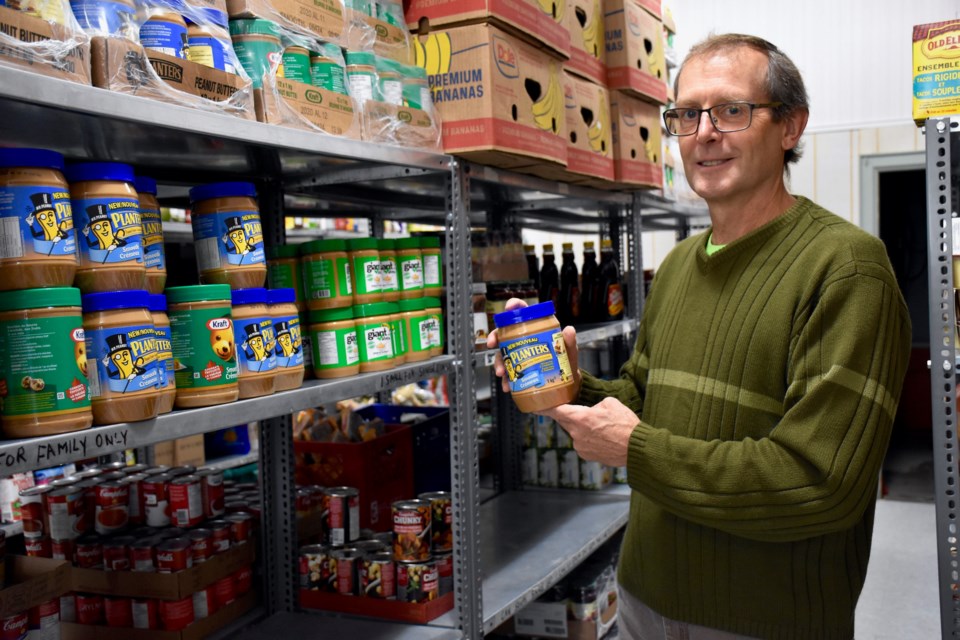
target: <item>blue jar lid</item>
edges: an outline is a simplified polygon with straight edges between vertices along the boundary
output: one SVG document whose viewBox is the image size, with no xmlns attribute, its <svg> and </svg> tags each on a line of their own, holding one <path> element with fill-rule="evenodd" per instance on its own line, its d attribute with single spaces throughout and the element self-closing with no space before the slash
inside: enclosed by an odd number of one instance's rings
<svg viewBox="0 0 960 640">
<path fill-rule="evenodd" d="M 555 315 L 555 308 L 552 301 L 547 301 L 542 303 L 503 312 L 494 315 L 494 321 L 497 327 L 500 328 L 520 323 L 549 317 Z"/>
<path fill-rule="evenodd" d="M 267 290 L 264 288 L 248 288 L 246 289 L 240 289 L 231 291 L 231 299 L 233 305 L 257 304 L 267 304 Z"/>
<path fill-rule="evenodd" d="M 82 296 L 82 307 L 84 313 L 132 308 L 148 308 L 150 294 L 145 290 L 126 290 L 126 291 L 91 293 Z"/>
<path fill-rule="evenodd" d="M 135 190 L 139 193 L 146 193 L 156 195 L 157 193 L 157 188 L 156 181 L 152 178 L 144 176 L 135 176 L 134 183 Z"/>
<path fill-rule="evenodd" d="M 191 7 L 194 15 L 184 15 L 185 23 L 202 26 L 207 25 L 216 25 L 224 28 L 228 28 L 229 22 L 228 14 L 214 7 Z"/>
<path fill-rule="evenodd" d="M 134 183 L 134 171 L 132 166 L 123 163 L 105 162 L 90 162 L 73 164 L 66 168 L 65 175 L 67 181 L 71 183 L 101 180 Z"/>
<path fill-rule="evenodd" d="M 192 188 L 189 193 L 190 201 L 195 202 L 210 199 L 226 197 L 256 197 L 256 188 L 252 183 L 246 182 L 223 182 L 204 185 Z"/>
<path fill-rule="evenodd" d="M 267 289 L 267 303 L 271 305 L 275 304 L 292 303 L 296 302 L 296 291 L 292 288 Z"/>
<path fill-rule="evenodd" d="M 149 294 L 148 307 L 151 312 L 167 312 L 167 300 L 165 295 L 161 294 Z"/>
<path fill-rule="evenodd" d="M 0 150 L 0 167 L 31 167 L 52 168 L 63 172 L 65 164 L 63 156 L 57 152 L 41 149 L 5 148 Z"/>
</svg>

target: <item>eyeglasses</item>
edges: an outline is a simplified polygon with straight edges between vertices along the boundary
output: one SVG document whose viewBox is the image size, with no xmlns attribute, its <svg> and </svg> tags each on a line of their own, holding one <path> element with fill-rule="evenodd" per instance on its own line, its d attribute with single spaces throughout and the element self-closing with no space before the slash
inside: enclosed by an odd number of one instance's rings
<svg viewBox="0 0 960 640">
<path fill-rule="evenodd" d="M 707 112 L 713 125 L 718 132 L 725 133 L 740 131 L 746 129 L 751 125 L 753 110 L 759 108 L 776 108 L 782 106 L 783 102 L 764 103 L 730 102 L 703 109 L 687 107 L 668 109 L 663 112 L 663 119 L 669 133 L 674 136 L 687 136 L 695 134 L 698 130 L 702 113 Z"/>
</svg>

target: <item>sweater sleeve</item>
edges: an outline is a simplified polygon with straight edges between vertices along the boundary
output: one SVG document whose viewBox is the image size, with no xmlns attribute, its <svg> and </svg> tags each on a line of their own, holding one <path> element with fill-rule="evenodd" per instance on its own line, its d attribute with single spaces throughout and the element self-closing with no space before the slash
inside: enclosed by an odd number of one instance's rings
<svg viewBox="0 0 960 640">
<path fill-rule="evenodd" d="M 662 507 L 682 518 L 744 537 L 765 541 L 791 541 L 847 529 L 857 523 L 876 492 L 878 477 L 889 440 L 911 347 L 909 315 L 892 276 L 881 264 L 860 264 L 828 281 L 792 336 L 783 416 L 765 438 L 705 441 L 676 435 L 641 421 L 632 434 L 628 457 L 628 475 L 631 486 Z"/>
<path fill-rule="evenodd" d="M 607 397 L 613 397 L 619 400 L 638 415 L 642 412 L 645 382 L 647 378 L 648 360 L 646 349 L 645 324 L 641 321 L 638 331 L 638 336 L 634 350 L 628 361 L 622 366 L 618 378 L 611 380 L 603 380 L 581 369 L 582 381 L 577 403 L 584 405 L 591 406 L 598 403 Z"/>
</svg>

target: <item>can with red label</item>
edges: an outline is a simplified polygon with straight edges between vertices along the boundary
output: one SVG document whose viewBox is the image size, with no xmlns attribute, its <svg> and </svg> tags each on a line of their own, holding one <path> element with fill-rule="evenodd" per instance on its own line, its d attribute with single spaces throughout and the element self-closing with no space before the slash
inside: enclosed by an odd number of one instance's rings
<svg viewBox="0 0 960 640">
<path fill-rule="evenodd" d="M 75 547 L 75 563 L 77 567 L 86 569 L 103 568 L 103 550 L 101 538 L 96 534 L 86 534 L 77 539 Z"/>
<path fill-rule="evenodd" d="M 59 614 L 61 622 L 70 622 L 77 623 L 76 604 L 74 592 L 71 592 L 60 596 L 59 601 Z"/>
<path fill-rule="evenodd" d="M 200 478 L 195 475 L 182 475 L 171 480 L 168 487 L 171 519 L 174 525 L 187 528 L 196 526 L 202 522 L 204 515 L 203 510 L 202 491 Z"/>
<path fill-rule="evenodd" d="M 147 464 L 139 463 L 138 464 L 130 465 L 123 468 L 119 470 L 127 476 L 146 472 L 150 468 Z"/>
<path fill-rule="evenodd" d="M 169 631 L 179 631 L 187 627 L 195 621 L 193 606 L 193 597 L 191 595 L 179 600 L 159 600 L 159 612 L 162 628 Z"/>
<path fill-rule="evenodd" d="M 158 600 L 147 598 L 134 598 L 132 602 L 132 609 L 133 627 L 139 629 L 149 629 L 156 630 L 160 628 L 160 624 L 158 610 Z"/>
<path fill-rule="evenodd" d="M 326 590 L 331 582 L 330 559 L 329 548 L 325 545 L 305 545 L 300 548 L 299 557 L 300 588 L 308 590 Z"/>
<path fill-rule="evenodd" d="M 105 571 L 127 571 L 131 569 L 129 546 L 137 541 L 129 536 L 119 536 L 116 537 L 104 539 L 102 544 L 103 550 L 103 563 Z"/>
<path fill-rule="evenodd" d="M 154 536 L 160 541 L 178 537 L 184 537 L 188 530 L 178 527 L 168 527 L 155 532 Z"/>
<path fill-rule="evenodd" d="M 193 603 L 194 615 L 197 620 L 202 619 L 214 614 L 218 609 L 215 590 L 212 585 L 193 593 Z"/>
<path fill-rule="evenodd" d="M 127 475 L 120 471 L 107 471 L 102 473 L 97 478 L 103 482 L 117 481 L 121 480 Z"/>
<path fill-rule="evenodd" d="M 31 487 L 21 490 L 19 494 L 20 498 L 24 538 L 29 539 L 43 538 L 49 534 L 47 512 L 45 497 L 53 488 L 48 485 Z"/>
<path fill-rule="evenodd" d="M 51 559 L 58 560 L 75 563 L 75 540 L 51 540 Z"/>
<path fill-rule="evenodd" d="M 397 599 L 402 602 L 415 603 L 424 603 L 439 598 L 439 584 L 437 567 L 434 560 L 423 562 L 397 562 Z"/>
<path fill-rule="evenodd" d="M 164 527 L 169 526 L 171 522 L 170 518 L 168 484 L 172 478 L 168 475 L 161 474 L 148 477 L 141 482 L 140 489 L 143 515 L 147 525 L 153 527 Z"/>
<path fill-rule="evenodd" d="M 361 560 L 360 581 L 361 595 L 381 599 L 396 599 L 396 584 L 395 565 L 392 552 L 383 551 L 364 556 Z"/>
<path fill-rule="evenodd" d="M 27 635 L 28 640 L 35 638 L 39 640 L 59 639 L 61 637 L 60 632 L 60 600 L 57 598 L 31 608 L 28 613 L 28 627 L 31 632 Z"/>
<path fill-rule="evenodd" d="M 145 524 L 145 515 L 142 509 L 141 486 L 142 481 L 148 477 L 142 473 L 129 474 L 119 482 L 128 486 L 129 496 L 128 507 L 129 519 L 130 525 L 141 525 Z"/>
<path fill-rule="evenodd" d="M 101 468 L 97 467 L 92 467 L 84 469 L 78 471 L 72 474 L 81 480 L 88 479 L 99 475 L 104 472 Z"/>
<path fill-rule="evenodd" d="M 204 516 L 207 518 L 215 518 L 225 514 L 224 478 L 222 471 L 208 467 L 198 469 L 196 475 L 201 478 L 202 497 Z"/>
<path fill-rule="evenodd" d="M 336 561 L 337 592 L 343 595 L 359 595 L 359 563 L 362 554 L 358 549 L 348 547 L 347 548 L 335 549 L 330 552 L 331 558 Z"/>
<path fill-rule="evenodd" d="M 232 514 L 227 514 L 224 519 L 231 523 L 232 544 L 245 544 L 252 538 L 252 531 L 253 519 L 251 515 L 247 513 L 234 513 Z"/>
<path fill-rule="evenodd" d="M 394 541 L 394 557 L 397 562 L 422 562 L 428 560 L 431 556 L 431 517 L 432 506 L 429 501 L 420 499 L 393 502 L 392 506 Z"/>
<path fill-rule="evenodd" d="M 187 537 L 191 542 L 192 561 L 194 565 L 204 562 L 213 556 L 214 552 L 213 545 L 213 534 L 209 529 L 199 528 L 188 532 Z"/>
<path fill-rule="evenodd" d="M 84 532 L 86 524 L 83 501 L 83 490 L 75 485 L 52 490 L 46 495 L 47 511 L 51 540 L 73 540 Z"/>
<path fill-rule="evenodd" d="M 156 572 L 156 564 L 155 560 L 157 539 L 154 537 L 143 537 L 135 540 L 129 547 L 130 560 L 131 570 L 139 572 Z"/>
<path fill-rule="evenodd" d="M 184 476 L 188 475 L 192 475 L 196 473 L 196 467 L 192 465 L 179 465 L 181 466 L 176 466 L 170 469 L 168 472 L 171 476 L 176 477 Z"/>
<path fill-rule="evenodd" d="M 235 587 L 236 596 L 239 597 L 244 595 L 250 591 L 252 587 L 253 579 L 252 567 L 248 565 L 234 572 L 233 576 Z"/>
<path fill-rule="evenodd" d="M 214 590 L 216 604 L 218 609 L 227 606 L 236 600 L 236 586 L 232 575 L 223 578 L 213 583 L 210 587 Z"/>
<path fill-rule="evenodd" d="M 440 597 L 453 591 L 453 553 L 447 553 L 445 554 L 439 554 L 435 555 L 434 560 L 436 562 L 438 575 L 438 592 Z"/>
<path fill-rule="evenodd" d="M 418 498 L 431 502 L 432 512 L 431 532 L 433 553 L 440 553 L 453 552 L 453 531 L 452 526 L 453 518 L 451 493 L 444 491 L 421 493 Z"/>
<path fill-rule="evenodd" d="M 120 481 L 111 481 L 98 484 L 94 489 L 96 502 L 95 517 L 95 531 L 102 535 L 107 535 L 123 529 L 129 524 L 129 502 L 130 498 L 129 485 L 125 484 Z"/>
<path fill-rule="evenodd" d="M 34 557 L 39 557 L 50 558 L 52 555 L 52 541 L 47 537 L 39 538 L 27 538 L 24 540 L 25 552 L 27 556 Z"/>
<path fill-rule="evenodd" d="M 111 596 L 104 596 L 104 616 L 106 620 L 107 626 L 117 628 L 129 628 L 133 626 L 132 603 L 132 599 L 127 597 Z"/>
<path fill-rule="evenodd" d="M 95 529 L 96 497 L 96 488 L 103 480 L 99 476 L 86 478 L 78 482 L 75 486 L 79 487 L 83 492 L 84 518 L 84 532 L 91 532 Z"/>
<path fill-rule="evenodd" d="M 296 517 L 300 519 L 308 517 L 313 512 L 313 492 L 309 489 L 305 487 L 301 487 L 296 490 L 295 497 L 295 507 Z"/>
<path fill-rule="evenodd" d="M 99 465 L 102 473 L 107 473 L 121 471 L 127 467 L 126 462 L 122 461 L 114 461 Z"/>
<path fill-rule="evenodd" d="M 104 623 L 104 600 L 102 595 L 94 594 L 82 594 L 78 593 L 75 597 L 75 606 L 77 623 L 85 625 L 100 625 Z"/>
<path fill-rule="evenodd" d="M 48 484 L 55 489 L 72 485 L 76 483 L 81 479 L 76 476 L 71 474 L 72 475 L 64 476 L 53 480 Z"/>
<path fill-rule="evenodd" d="M 191 541 L 186 537 L 166 539 L 156 546 L 156 564 L 158 573 L 173 573 L 193 567 Z"/>
<path fill-rule="evenodd" d="M 342 546 L 359 538 L 359 491 L 351 487 L 333 487 L 324 490 L 323 507 L 323 527 L 327 534 L 327 542 L 333 546 Z"/>
<path fill-rule="evenodd" d="M 229 550 L 232 543 L 232 524 L 228 521 L 224 519 L 207 521 L 206 528 L 211 531 L 212 537 L 211 542 L 214 554 L 221 553 Z"/>
<path fill-rule="evenodd" d="M 0 620 L 0 640 L 22 640 L 26 637 L 29 627 L 29 620 L 27 612 L 23 612 L 6 617 Z"/>
</svg>

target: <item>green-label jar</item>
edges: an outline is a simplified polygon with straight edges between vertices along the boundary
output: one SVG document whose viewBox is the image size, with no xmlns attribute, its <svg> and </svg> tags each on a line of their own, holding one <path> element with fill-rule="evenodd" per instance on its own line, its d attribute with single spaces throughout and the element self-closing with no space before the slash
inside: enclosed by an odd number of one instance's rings
<svg viewBox="0 0 960 640">
<path fill-rule="evenodd" d="M 350 95 L 356 99 L 361 105 L 365 102 L 371 100 L 381 100 L 380 96 L 375 63 L 377 57 L 371 52 L 357 52 L 347 51 L 345 59 L 346 65 L 346 74 Z"/>
<path fill-rule="evenodd" d="M 432 356 L 439 356 L 443 355 L 445 337 L 444 336 L 444 321 L 443 314 L 439 298 L 431 297 L 424 297 L 424 312 L 427 317 L 426 321 L 427 325 L 425 329 L 421 326 L 421 330 L 426 330 L 429 334 L 432 347 L 431 352 Z"/>
<path fill-rule="evenodd" d="M 302 272 L 299 256 L 300 249 L 299 245 L 274 245 L 267 247 L 266 251 L 268 268 L 267 275 L 267 284 L 270 289 L 291 288 L 295 291 L 295 304 L 298 310 L 302 311 L 306 308 L 303 289 Z"/>
<path fill-rule="evenodd" d="M 393 347 L 397 365 L 405 363 L 407 360 L 406 355 L 408 347 L 407 345 L 406 334 L 403 328 L 403 320 L 397 303 L 384 303 L 390 306 L 389 316 L 391 320 L 391 324 L 393 343 Z"/>
<path fill-rule="evenodd" d="M 407 348 L 406 362 L 415 362 L 429 359 L 432 355 L 432 345 L 429 331 L 422 331 L 428 324 L 422 321 L 428 318 L 424 311 L 424 298 L 414 298 L 397 302 L 399 308 L 401 320 L 401 327 L 405 335 Z"/>
<path fill-rule="evenodd" d="M 283 76 L 281 58 L 282 49 L 279 25 L 270 21 L 257 18 L 253 19 L 231 19 L 228 24 L 235 53 L 241 65 L 250 77 L 255 89 L 262 88 L 263 79 L 266 74 L 271 73 L 274 66 L 278 66 L 278 75 Z"/>
<path fill-rule="evenodd" d="M 82 324 L 80 291 L 74 288 L 31 289 L 0 293 L 0 385 L 4 398 L 0 412 L 0 425 L 6 438 L 21 438 L 51 435 L 85 429 L 92 425 L 91 401 L 88 386 L 85 336 Z"/>
<path fill-rule="evenodd" d="M 166 291 L 170 323 L 176 390 L 175 407 L 190 408 L 221 404 L 237 400 L 239 393 L 238 381 L 239 373 L 235 352 L 230 287 L 225 284 L 170 287 Z"/>
<path fill-rule="evenodd" d="M 394 302 L 400 299 L 398 275 L 396 245 L 396 241 L 392 239 L 378 239 L 377 243 L 380 256 L 380 275 L 381 289 L 384 301 L 389 302 Z"/>
<path fill-rule="evenodd" d="M 393 335 L 394 325 L 392 303 L 373 303 L 354 306 L 353 311 L 357 327 L 361 373 L 386 370 L 394 367 L 397 361 L 394 349 L 394 340 Z"/>
<path fill-rule="evenodd" d="M 310 58 L 311 76 L 313 85 L 319 87 L 342 94 L 347 95 L 345 71 L 342 54 L 338 45 L 331 43 L 324 43 L 319 52 L 312 52 Z"/>
<path fill-rule="evenodd" d="M 435 236 L 424 236 L 419 239 L 422 257 L 423 271 L 423 296 L 438 297 L 442 294 L 443 282 L 443 275 L 442 258 L 439 238 Z"/>
<path fill-rule="evenodd" d="M 363 305 L 371 303 L 381 302 L 383 298 L 380 270 L 380 258 L 378 250 L 378 242 L 376 238 L 361 238 L 349 240 L 347 246 L 350 258 L 354 289 L 354 301 L 356 305 Z"/>
<path fill-rule="evenodd" d="M 351 268 L 346 241 L 334 239 L 320 239 L 300 245 L 300 249 L 303 293 L 307 308 L 314 311 L 327 309 L 348 307 L 354 305 L 354 289 L 351 276 Z"/>
<path fill-rule="evenodd" d="M 310 51 L 303 47 L 299 46 L 288 46 L 282 54 L 283 74 L 286 79 L 306 84 L 312 84 L 311 75 L 311 70 Z"/>
<path fill-rule="evenodd" d="M 400 289 L 400 299 L 408 299 L 423 296 L 423 269 L 420 245 L 420 238 L 413 238 L 405 238 L 397 240 L 398 281 Z"/>
<path fill-rule="evenodd" d="M 356 323 L 353 318 L 353 308 L 310 311 L 310 339 L 313 357 L 313 369 L 315 377 L 319 379 L 337 378 L 355 375 L 360 372 L 360 356 Z"/>
</svg>

